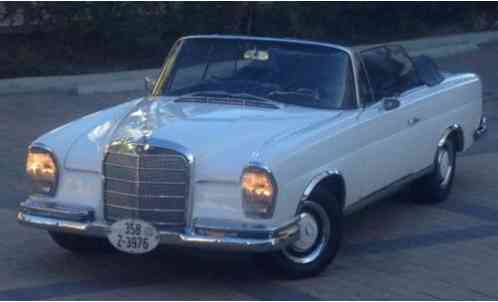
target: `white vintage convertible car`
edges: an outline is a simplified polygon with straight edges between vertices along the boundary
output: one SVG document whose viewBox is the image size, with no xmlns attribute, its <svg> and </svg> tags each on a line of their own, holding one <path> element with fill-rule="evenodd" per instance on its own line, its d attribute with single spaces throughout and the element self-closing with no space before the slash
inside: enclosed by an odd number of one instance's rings
<svg viewBox="0 0 498 302">
<path fill-rule="evenodd" d="M 481 80 L 475 74 L 449 74 L 440 72 L 435 64 L 427 57 L 410 58 L 401 47 L 392 45 L 358 49 L 323 43 L 286 39 L 209 35 L 183 37 L 172 47 L 158 79 L 149 85 L 150 95 L 87 116 L 60 127 L 40 137 L 29 146 L 26 171 L 33 183 L 33 193 L 21 205 L 17 218 L 22 224 L 46 229 L 57 244 L 74 252 L 93 252 L 111 248 L 130 253 L 147 253 L 160 244 L 249 251 L 271 260 L 273 266 L 294 277 L 309 276 L 320 272 L 333 260 L 340 245 L 342 217 L 407 185 L 415 187 L 413 199 L 427 203 L 441 202 L 446 199 L 451 189 L 456 165 L 456 154 L 466 150 L 486 129 L 486 120 L 482 116 Z"/>
</svg>

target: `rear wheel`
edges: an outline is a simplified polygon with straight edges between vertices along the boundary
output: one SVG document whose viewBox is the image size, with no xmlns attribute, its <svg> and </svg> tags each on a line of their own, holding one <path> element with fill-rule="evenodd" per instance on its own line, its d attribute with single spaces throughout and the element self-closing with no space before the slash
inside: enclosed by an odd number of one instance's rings
<svg viewBox="0 0 498 302">
<path fill-rule="evenodd" d="M 313 201 L 305 201 L 300 208 L 299 214 L 301 215 L 300 228 L 300 236 L 298 240 L 280 251 L 271 255 L 277 265 L 277 268 L 288 277 L 293 278 L 299 278 L 313 276 L 321 273 L 335 257 L 339 247 L 341 239 L 341 230 L 342 212 L 339 208 L 339 203 L 333 198 L 324 204 Z"/>
<path fill-rule="evenodd" d="M 443 145 L 438 147 L 435 159 L 433 172 L 423 177 L 414 183 L 413 191 L 417 192 L 416 196 L 419 203 L 440 203 L 447 199 L 452 187 L 456 165 L 456 148 L 453 140 L 449 138 Z"/>
<path fill-rule="evenodd" d="M 61 247 L 69 251 L 76 253 L 84 254 L 103 253 L 111 252 L 115 250 L 107 240 L 102 238 L 97 238 L 78 235 L 59 232 L 53 232 L 49 231 L 49 234 L 55 243 Z"/>
</svg>

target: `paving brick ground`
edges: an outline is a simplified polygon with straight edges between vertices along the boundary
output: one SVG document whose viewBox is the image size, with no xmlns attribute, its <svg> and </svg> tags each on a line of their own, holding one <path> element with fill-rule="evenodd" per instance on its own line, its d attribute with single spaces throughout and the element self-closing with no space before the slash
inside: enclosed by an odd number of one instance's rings
<svg viewBox="0 0 498 302">
<path fill-rule="evenodd" d="M 146 257 L 138 257 L 118 254 L 82 257 L 65 252 L 52 243 L 45 232 L 21 227 L 15 221 L 16 204 L 27 196 L 23 170 L 26 145 L 40 134 L 61 124 L 99 109 L 114 105 L 135 96 L 140 93 L 104 94 L 83 96 L 56 94 L 0 96 L 0 133 L 3 142 L 0 148 L 0 218 L 0 299 L 118 299 L 224 299 L 229 300 L 250 299 L 308 300 L 329 299 L 390 299 L 397 300 L 420 299 L 498 299 L 498 89 L 498 70 L 495 66 L 498 59 L 498 47 L 488 45 L 477 52 L 452 57 L 438 62 L 450 71 L 472 71 L 480 74 L 484 83 L 485 111 L 490 121 L 490 131 L 468 152 L 459 156 L 454 190 L 448 201 L 438 206 L 419 205 L 397 198 L 391 198 L 346 218 L 344 246 L 335 262 L 318 278 L 290 281 L 279 280 L 257 268 L 246 254 L 221 254 L 180 249 L 164 248 Z"/>
</svg>

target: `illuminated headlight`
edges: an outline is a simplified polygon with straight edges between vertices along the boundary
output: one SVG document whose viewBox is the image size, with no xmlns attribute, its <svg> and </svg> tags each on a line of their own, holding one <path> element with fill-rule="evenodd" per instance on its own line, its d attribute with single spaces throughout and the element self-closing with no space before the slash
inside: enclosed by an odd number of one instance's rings
<svg viewBox="0 0 498 302">
<path fill-rule="evenodd" d="M 56 162 L 51 152 L 39 147 L 30 147 L 27 158 L 26 167 L 26 171 L 32 182 L 33 186 L 33 193 L 39 193 L 54 196 L 57 187 L 58 171 Z"/>
<path fill-rule="evenodd" d="M 273 176 L 268 169 L 256 165 L 245 168 L 241 176 L 242 202 L 243 208 L 246 216 L 256 218 L 271 218 L 273 214 L 274 206 L 277 193 L 277 187 Z"/>
</svg>

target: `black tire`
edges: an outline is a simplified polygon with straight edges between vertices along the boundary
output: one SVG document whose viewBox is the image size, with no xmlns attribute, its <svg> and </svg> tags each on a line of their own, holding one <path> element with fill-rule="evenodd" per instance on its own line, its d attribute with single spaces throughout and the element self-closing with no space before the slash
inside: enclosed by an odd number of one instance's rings
<svg viewBox="0 0 498 302">
<path fill-rule="evenodd" d="M 321 203 L 309 200 L 304 202 L 301 206 L 298 214 L 310 215 L 316 223 L 318 234 L 315 241 L 308 241 L 310 246 L 306 249 L 297 249 L 301 245 L 297 242 L 292 244 L 281 251 L 273 253 L 269 255 L 276 266 L 277 272 L 284 277 L 292 279 L 310 277 L 314 276 L 322 272 L 332 261 L 335 257 L 340 246 L 342 234 L 342 211 L 337 200 L 330 196 L 327 201 Z M 306 232 L 306 225 L 301 224 L 302 232 Z"/>
<path fill-rule="evenodd" d="M 109 242 L 105 239 L 101 238 L 97 238 L 72 234 L 57 232 L 53 232 L 49 231 L 50 236 L 56 244 L 65 249 L 72 252 L 80 254 L 86 254 L 107 253 L 116 251 Z"/>
<path fill-rule="evenodd" d="M 440 203 L 446 200 L 451 191 L 456 168 L 456 148 L 454 140 L 448 139 L 443 145 L 438 147 L 434 162 L 434 170 L 429 174 L 421 178 L 412 185 L 412 192 L 414 192 L 416 203 L 433 204 Z M 448 163 L 450 168 L 449 173 L 447 169 L 442 168 L 441 157 L 443 153 L 447 154 L 449 157 Z M 447 171 L 446 175 L 442 175 L 442 169 Z"/>
</svg>

